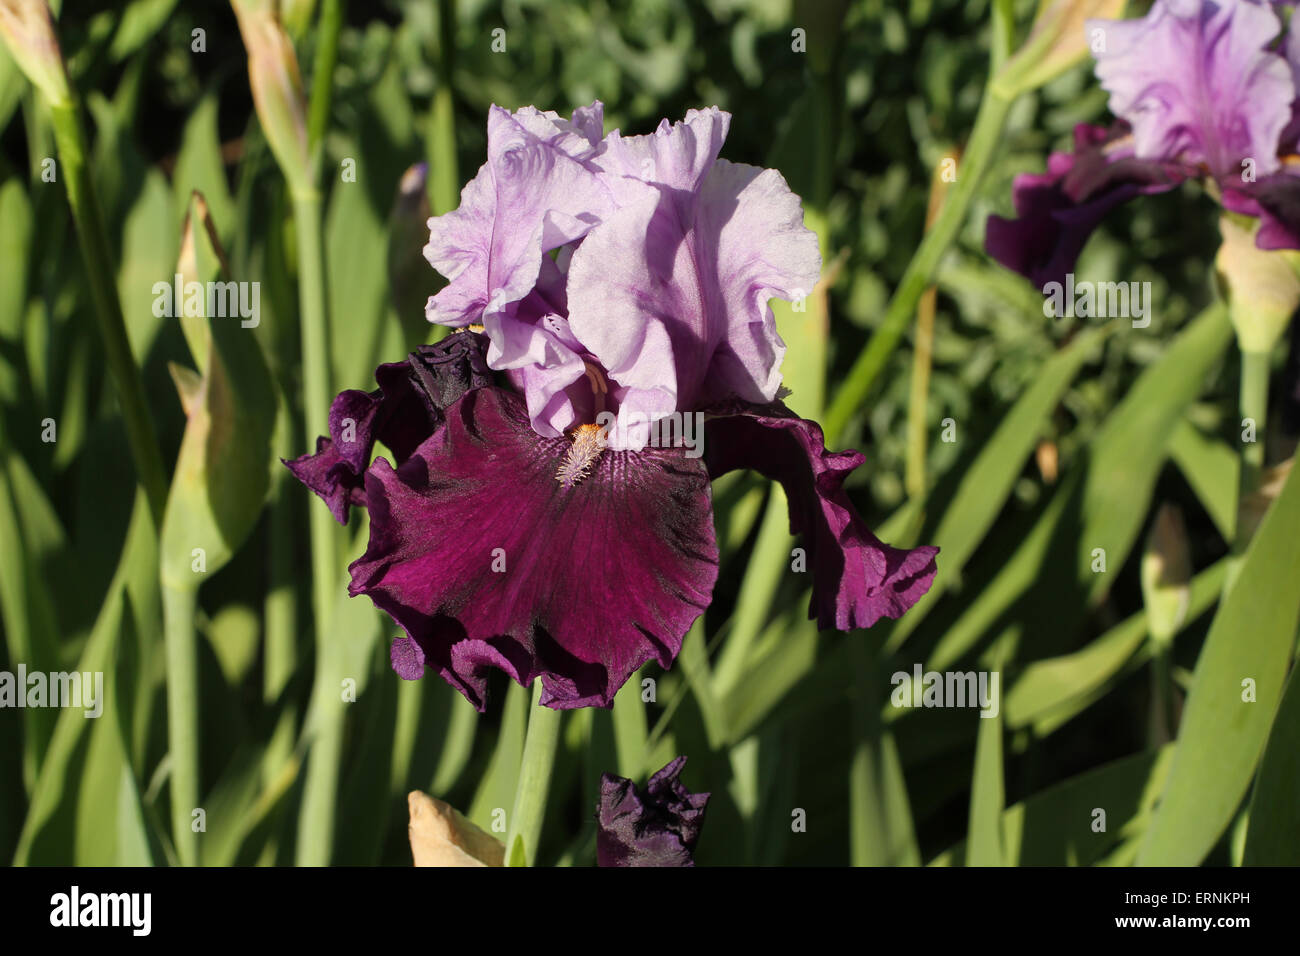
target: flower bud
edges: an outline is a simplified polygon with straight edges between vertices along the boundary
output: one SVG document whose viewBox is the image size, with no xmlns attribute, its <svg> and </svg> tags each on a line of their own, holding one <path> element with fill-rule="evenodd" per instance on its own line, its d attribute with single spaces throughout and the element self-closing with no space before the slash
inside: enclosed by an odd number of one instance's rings
<svg viewBox="0 0 1300 956">
<path fill-rule="evenodd" d="M 1095 19 L 1116 19 L 1123 10 L 1126 0 L 1041 0 L 1038 12 L 1024 44 L 999 70 L 994 81 L 1009 97 L 1041 87 L 1084 59 L 1091 51 L 1091 30 L 1088 21 Z"/>
<path fill-rule="evenodd" d="M 415 867 L 471 867 L 502 866 L 504 859 L 504 843 L 482 830 L 447 803 L 434 799 L 419 791 L 408 793 L 409 825 L 409 836 Z"/>
<path fill-rule="evenodd" d="M 0 34 L 17 64 L 30 81 L 51 105 L 67 104 L 71 99 L 64 62 L 55 32 L 51 12 L 47 0 L 0 0 Z"/>
<path fill-rule="evenodd" d="M 1300 304 L 1300 280 L 1297 276 L 1300 254 L 1290 250 L 1265 251 L 1256 247 L 1252 228 L 1242 224 L 1242 219 L 1229 214 L 1220 217 L 1220 229 L 1223 240 L 1216 258 L 1216 267 L 1227 287 L 1230 314 L 1242 352 L 1269 353 Z"/>
<path fill-rule="evenodd" d="M 290 39 L 277 18 L 272 5 L 262 0 L 231 0 L 247 53 L 250 84 L 256 111 L 269 145 L 294 194 L 306 192 L 312 188 L 306 114 L 307 106 L 302 87 L 297 60 Z"/>
<path fill-rule="evenodd" d="M 1191 565 L 1187 535 L 1180 510 L 1172 504 L 1164 504 L 1159 510 L 1149 536 L 1141 564 L 1140 575 L 1148 625 L 1152 638 L 1157 644 L 1168 645 L 1185 621 L 1190 595 Z"/>
</svg>

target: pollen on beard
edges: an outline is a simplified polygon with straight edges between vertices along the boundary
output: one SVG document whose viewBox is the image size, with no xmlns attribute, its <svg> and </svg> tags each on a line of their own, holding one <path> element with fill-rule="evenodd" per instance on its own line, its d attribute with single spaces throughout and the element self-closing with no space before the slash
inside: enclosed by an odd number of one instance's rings
<svg viewBox="0 0 1300 956">
<path fill-rule="evenodd" d="M 565 487 L 571 487 L 587 476 L 600 457 L 606 446 L 603 427 L 593 424 L 584 424 L 577 427 L 572 434 L 572 444 L 564 460 L 557 470 L 555 478 Z"/>
</svg>

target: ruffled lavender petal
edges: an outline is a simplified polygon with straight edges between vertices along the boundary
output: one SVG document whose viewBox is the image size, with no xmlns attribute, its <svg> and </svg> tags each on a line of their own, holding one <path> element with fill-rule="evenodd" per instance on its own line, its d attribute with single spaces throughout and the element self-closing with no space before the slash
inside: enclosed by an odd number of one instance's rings
<svg viewBox="0 0 1300 956">
<path fill-rule="evenodd" d="M 598 865 L 604 867 L 694 867 L 693 858 L 710 793 L 690 793 L 678 779 L 687 759 L 679 756 L 651 777 L 642 792 L 630 780 L 607 772 L 602 776 L 598 812 L 597 853 Z"/>
<path fill-rule="evenodd" d="M 1090 20 L 1087 25 L 1090 36 L 1104 37 L 1104 48 L 1096 51 L 1096 72 L 1101 84 L 1110 94 L 1110 110 L 1133 127 L 1136 156 L 1141 159 L 1202 164 L 1218 179 L 1240 178 L 1243 160 L 1250 158 L 1259 176 L 1276 172 L 1279 137 L 1290 119 L 1296 91 L 1285 57 L 1266 49 L 1281 31 L 1280 22 L 1270 5 L 1252 0 L 1156 0 L 1145 18 L 1138 20 Z"/>
<path fill-rule="evenodd" d="M 717 570 L 709 478 L 702 462 L 677 449 L 649 449 L 641 453 L 605 452 L 587 477 L 566 488 L 554 476 L 572 445 L 568 440 L 540 438 L 531 428 L 523 401 L 512 391 L 490 388 L 475 390 L 447 410 L 446 423 L 395 470 L 382 458 L 376 459 L 366 476 L 366 502 L 372 520 L 368 552 L 351 566 L 353 595 L 366 594 L 399 623 L 430 665 L 482 709 L 487 669 L 499 668 L 524 685 L 539 676 L 543 682 L 542 703 L 557 709 L 611 705 L 616 690 L 649 658 L 670 666 L 690 625 L 708 605 Z M 406 677 L 415 671 L 416 653 L 404 646 L 393 648 L 394 667 Z"/>
<path fill-rule="evenodd" d="M 1075 148 L 1071 153 L 1052 153 L 1045 174 L 1021 174 L 1013 182 L 1013 201 L 1018 217 L 1013 220 L 991 214 L 986 223 L 985 248 L 989 255 L 1004 266 L 1027 277 L 1038 289 L 1050 282 L 1064 282 L 1092 232 L 1111 211 L 1134 197 L 1170 191 L 1193 172 L 1173 163 L 1149 162 L 1135 158 L 1126 125 L 1108 129 L 1081 123 L 1074 130 Z"/>
<path fill-rule="evenodd" d="M 600 104 L 594 104 L 567 122 L 553 113 L 527 108 L 512 113 L 493 105 L 488 120 L 488 160 L 462 192 L 457 210 L 429 220 L 430 238 L 424 253 L 429 261 L 450 283 L 427 302 L 426 314 L 430 321 L 459 327 L 477 322 L 522 299 L 537 285 L 544 254 L 580 238 L 614 208 L 613 197 L 593 159 L 603 149 L 598 128 L 603 121 Z"/>
<path fill-rule="evenodd" d="M 704 457 L 712 479 L 737 468 L 749 468 L 781 483 L 789 502 L 791 532 L 800 536 L 813 577 L 809 617 L 817 620 L 819 628 L 844 630 L 870 627 L 882 617 L 897 619 L 928 590 L 936 572 L 937 547 L 924 546 L 908 550 L 893 548 L 879 541 L 861 519 L 842 487 L 846 477 L 865 460 L 858 451 L 827 452 L 819 425 L 796 416 L 780 403 L 763 406 L 716 408 L 707 414 L 704 438 Z"/>
<path fill-rule="evenodd" d="M 379 388 L 371 393 L 348 389 L 337 396 L 329 411 L 329 437 L 318 437 L 316 451 L 284 463 L 294 475 L 325 501 L 337 521 L 346 524 L 350 505 L 364 505 L 364 477 L 376 440 L 386 444 L 400 464 L 443 422 L 443 410 L 469 390 L 489 384 L 492 376 L 483 358 L 487 340 L 475 333 L 464 332 L 450 336 L 436 345 L 419 347 L 406 361 L 378 366 L 375 375 Z"/>
<path fill-rule="evenodd" d="M 568 283 L 569 325 L 576 338 L 592 353 L 634 404 L 656 418 L 715 399 L 734 396 L 756 401 L 774 399 L 780 381 L 779 365 L 784 352 L 768 302 L 774 296 L 790 299 L 809 294 L 818 277 L 820 261 L 815 235 L 804 227 L 799 202 L 778 172 L 713 160 L 725 129 L 721 112 L 715 110 L 689 115 L 687 122 L 663 127 L 623 160 L 630 169 L 641 161 L 658 192 L 625 206 L 589 234 L 573 254 Z M 606 160 L 636 138 L 617 142 L 612 135 Z"/>
</svg>

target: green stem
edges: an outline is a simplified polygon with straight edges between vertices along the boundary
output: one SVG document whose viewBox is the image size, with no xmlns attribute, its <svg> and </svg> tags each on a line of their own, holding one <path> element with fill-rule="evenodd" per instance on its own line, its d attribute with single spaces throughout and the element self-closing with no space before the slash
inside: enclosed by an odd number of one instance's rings
<svg viewBox="0 0 1300 956">
<path fill-rule="evenodd" d="M 339 532 L 328 510 L 316 506 L 309 508 L 316 656 L 313 692 L 309 715 L 311 744 L 305 778 L 296 851 L 298 865 L 323 866 L 331 861 L 335 829 L 345 710 L 341 695 L 341 681 L 345 667 L 341 636 L 329 625 L 341 576 L 337 566 Z M 322 221 L 322 198 L 316 186 L 295 189 L 289 176 L 298 248 L 301 351 L 302 351 L 304 416 L 307 436 L 328 434 L 328 412 L 331 401 L 329 334 Z M 332 96 L 332 81 L 342 20 L 341 0 L 325 0 L 317 30 L 318 44 L 308 122 L 309 149 L 312 156 L 311 183 L 317 183 L 320 145 L 328 125 Z"/>
<path fill-rule="evenodd" d="M 1152 672 L 1153 690 L 1153 746 L 1159 747 L 1173 740 L 1176 735 L 1175 706 L 1175 691 L 1172 664 L 1172 648 L 1169 641 L 1153 642 Z"/>
<path fill-rule="evenodd" d="M 538 846 L 543 824 L 549 787 L 556 757 L 563 712 L 540 705 L 542 686 L 540 679 L 534 682 L 533 700 L 517 787 L 507 835 L 507 866 L 530 866 L 536 864 Z"/>
<path fill-rule="evenodd" d="M 327 130 L 332 99 L 332 79 L 337 60 L 339 36 L 344 16 L 344 0 L 323 0 L 317 32 L 318 42 L 313 66 L 312 83 L 308 122 L 308 146 L 314 164 L 319 155 L 318 149 Z M 318 176 L 313 171 L 313 180 L 318 182 Z"/>
<path fill-rule="evenodd" d="M 164 584 L 162 593 L 164 618 L 168 746 L 170 761 L 170 782 L 173 837 L 177 854 L 182 866 L 198 865 L 198 835 L 192 830 L 192 812 L 200 806 L 199 783 L 199 742 L 197 637 L 195 627 L 198 588 Z"/>
<path fill-rule="evenodd" d="M 723 699 L 737 686 L 750 662 L 750 652 L 765 624 L 782 579 L 792 563 L 788 503 L 782 485 L 773 482 L 766 510 L 750 560 L 741 584 L 731 628 L 714 668 L 714 694 Z"/>
<path fill-rule="evenodd" d="M 265 623 L 263 701 L 269 707 L 281 706 L 280 698 L 297 667 L 297 633 L 295 535 L 293 508 L 294 499 L 285 473 L 277 473 L 273 480 L 269 506 L 270 535 L 269 550 L 270 578 L 264 604 Z M 292 755 L 296 718 L 296 705 L 287 701 L 281 708 L 264 761 L 264 783 L 268 783 L 278 775 Z M 295 449 L 287 400 L 280 403 L 277 457 L 291 458 Z"/>
<path fill-rule="evenodd" d="M 456 784 L 472 756 L 473 744 L 478 726 L 479 715 L 473 706 L 460 694 L 453 691 L 449 721 L 444 737 L 443 749 L 430 786 L 430 794 L 441 796 L 446 793 Z"/>
<path fill-rule="evenodd" d="M 293 196 L 293 206 L 298 244 L 301 349 L 303 365 L 304 416 L 307 435 L 328 434 L 328 412 L 331 402 L 329 342 L 321 219 L 321 200 L 318 193 Z M 339 579 L 335 559 L 336 526 L 327 509 L 315 507 L 310 509 L 310 521 L 313 567 L 313 601 L 318 634 L 322 631 L 332 609 L 336 585 Z"/>
<path fill-rule="evenodd" d="M 344 712 L 339 700 L 340 652 L 329 624 L 341 576 L 337 568 L 337 527 L 327 509 L 312 506 L 309 510 L 316 645 L 316 690 L 313 703 L 313 738 L 305 782 L 297 852 L 298 865 L 326 865 L 330 858 L 334 833 Z M 330 401 L 328 332 L 321 222 L 321 200 L 317 193 L 293 196 L 294 217 L 297 226 L 305 417 L 307 434 L 327 434 Z"/>
<path fill-rule="evenodd" d="M 848 635 L 850 665 L 857 676 L 858 688 L 851 705 L 852 729 L 856 740 L 849 770 L 850 862 L 852 866 L 882 865 L 886 862 L 880 850 L 884 843 L 881 830 L 885 824 L 885 812 L 881 798 L 875 755 L 875 746 L 880 730 L 881 723 L 873 689 L 876 676 L 876 650 L 865 647 L 864 638 L 858 635 Z"/>
<path fill-rule="evenodd" d="M 841 436 L 900 341 L 922 295 L 932 279 L 941 258 L 951 244 L 963 222 L 976 190 L 998 147 L 1013 98 L 989 84 L 986 89 L 968 144 L 942 210 L 914 254 L 888 306 L 882 322 L 858 357 L 829 408 L 825 420 L 825 432 L 831 443 Z"/>
<path fill-rule="evenodd" d="M 931 370 L 936 300 L 936 289 L 932 286 L 923 294 L 918 312 L 908 409 L 907 430 L 907 454 L 905 466 L 905 485 L 909 498 L 922 499 L 926 492 L 926 462 L 928 447 L 927 420 L 927 404 Z"/>
<path fill-rule="evenodd" d="M 1241 442 L 1241 472 L 1239 495 L 1244 498 L 1258 489 L 1265 461 L 1265 436 L 1267 423 L 1270 359 L 1269 352 L 1242 351 L 1241 356 L 1241 378 L 1239 398 L 1242 419 L 1251 419 L 1254 423 L 1254 442 Z M 1244 530 L 1239 526 L 1237 533 L 1238 550 L 1244 549 L 1246 543 Z"/>
<path fill-rule="evenodd" d="M 146 494 L 155 523 L 161 526 L 168 484 L 161 451 L 141 378 L 132 354 L 115 281 L 116 271 L 113 266 L 102 218 L 87 160 L 88 152 L 76 102 L 50 103 L 50 112 L 68 200 L 76 226 L 106 363 L 119 399 L 129 445 L 140 483 Z"/>
<path fill-rule="evenodd" d="M 432 214 L 436 216 L 449 212 L 458 206 L 460 185 L 456 148 L 453 87 L 453 77 L 455 58 L 455 29 L 456 19 L 455 0 L 438 0 L 439 29 L 439 47 L 437 61 L 438 85 L 435 91 L 430 116 L 428 192 Z"/>
<path fill-rule="evenodd" d="M 645 749 L 648 731 L 647 717 L 641 689 L 642 671 L 637 671 L 615 695 L 612 717 L 619 773 L 625 777 L 638 778 L 643 771 L 647 757 Z"/>
</svg>

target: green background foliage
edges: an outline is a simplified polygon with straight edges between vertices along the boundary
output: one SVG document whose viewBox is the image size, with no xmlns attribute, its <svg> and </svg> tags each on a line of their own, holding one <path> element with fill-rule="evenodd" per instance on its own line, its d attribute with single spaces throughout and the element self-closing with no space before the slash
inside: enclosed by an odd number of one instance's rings
<svg viewBox="0 0 1300 956">
<path fill-rule="evenodd" d="M 792 571 L 782 495 L 754 476 L 731 476 L 714 486 L 722 565 L 714 601 L 669 672 L 649 664 L 606 710 L 564 716 L 538 862 L 592 864 L 596 781 L 608 769 L 640 780 L 678 754 L 688 755 L 685 784 L 712 793 L 698 863 L 943 865 L 1300 862 L 1295 742 L 1300 732 L 1300 691 L 1291 677 L 1300 600 L 1300 486 L 1286 481 L 1242 556 L 1230 557 L 1238 510 L 1237 354 L 1213 275 L 1215 207 L 1196 185 L 1119 211 L 1090 242 L 1075 272 L 1080 280 L 1151 282 L 1152 323 L 1044 318 L 1042 293 L 987 258 L 981 244 L 988 213 L 1011 214 L 1010 181 L 1068 144 L 1073 123 L 1105 120 L 1105 98 L 1085 61 L 1012 104 L 990 165 L 933 277 L 937 295 L 923 408 L 909 396 L 918 361 L 913 323 L 833 445 L 865 451 L 849 493 L 883 540 L 943 547 L 933 592 L 902 620 L 865 631 L 819 634 L 807 619 L 807 578 Z M 212 562 L 192 609 L 195 622 L 200 863 L 407 863 L 406 792 L 422 788 L 486 827 L 514 800 L 530 707 L 528 691 L 496 679 L 483 717 L 438 678 L 401 683 L 387 662 L 393 622 L 344 592 L 346 562 L 363 551 L 363 516 L 340 538 L 336 606 L 313 610 L 308 512 L 323 506 L 277 464 L 310 448 L 299 337 L 300 218 L 254 112 L 242 39 L 229 6 L 138 0 L 113 8 L 67 0 L 57 26 L 73 86 L 79 90 L 123 317 L 170 474 L 180 455 L 213 467 L 174 486 L 161 528 L 138 492 L 123 419 L 90 314 L 96 305 L 63 187 L 42 179 L 43 161 L 56 155 L 49 111 L 0 47 L 0 669 L 104 671 L 105 716 L 47 709 L 0 710 L 0 857 L 24 864 L 164 864 L 185 858 L 174 836 L 160 565 L 184 576 L 191 539 L 209 535 Z M 422 303 L 442 282 L 421 258 L 428 207 L 398 186 L 411 165 L 427 161 L 434 209 L 483 162 L 488 104 L 561 111 L 602 99 L 608 124 L 636 134 L 714 103 L 734 114 L 724 157 L 779 168 L 803 198 L 829 270 L 825 296 L 803 314 L 778 306 L 794 409 L 820 418 L 876 329 L 925 231 L 936 168 L 966 144 L 989 82 L 994 12 L 986 0 L 459 1 L 347 3 L 320 152 L 330 384 L 370 389 L 372 368 L 431 338 Z M 152 312 L 153 283 L 172 279 L 195 190 L 212 217 L 198 269 L 214 275 L 219 242 L 230 278 L 261 283 L 260 324 L 195 330 Z M 1182 509 L 1194 572 L 1185 620 L 1166 656 L 1149 638 L 1138 569 L 1155 511 L 1166 502 Z M 1000 672 L 1001 714 L 891 706 L 891 674 L 926 669 Z M 338 812 L 323 837 L 301 827 L 313 760 L 332 760 Z M 286 4 L 285 18 L 309 91 L 322 34 L 312 3 Z M 355 682 L 336 750 L 321 751 L 317 731 L 339 675 Z M 202 372 L 208 418 L 186 420 L 169 366 Z M 1289 459 L 1296 441 L 1278 414 L 1263 437 L 1271 461 Z M 999 3 L 1023 39 L 1037 4 Z M 1176 736 L 1154 719 L 1162 689 L 1173 695 Z M 641 678 L 655 680 L 655 701 L 641 704 Z M 909 494 L 908 455 L 925 466 Z M 807 53 L 792 50 L 794 29 L 807 30 Z M 1255 703 L 1240 699 L 1245 678 L 1258 684 Z"/>
</svg>

